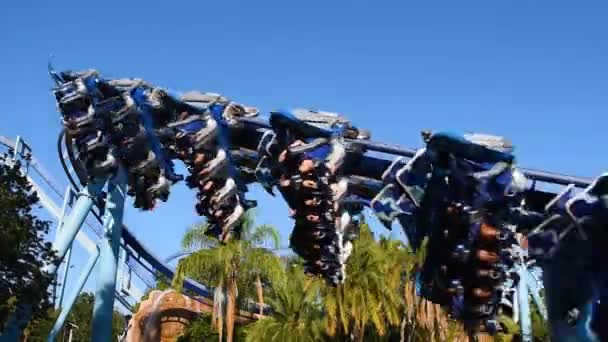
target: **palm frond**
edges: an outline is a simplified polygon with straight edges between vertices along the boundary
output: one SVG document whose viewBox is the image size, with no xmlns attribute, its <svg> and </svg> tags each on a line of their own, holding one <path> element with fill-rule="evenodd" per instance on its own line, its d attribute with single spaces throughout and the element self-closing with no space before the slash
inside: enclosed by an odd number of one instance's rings
<svg viewBox="0 0 608 342">
<path fill-rule="evenodd" d="M 194 225 L 188 229 L 182 238 L 181 244 L 183 249 L 188 250 L 196 250 L 206 248 L 210 248 L 214 247 L 218 245 L 218 240 L 206 235 L 206 233 L 209 228 L 209 223 L 203 222 L 198 224 Z"/>
<path fill-rule="evenodd" d="M 280 234 L 276 228 L 270 225 L 265 224 L 256 227 L 250 234 L 247 239 L 249 241 L 253 244 L 265 247 L 265 246 L 270 245 L 269 248 L 276 249 L 280 248 Z"/>
<path fill-rule="evenodd" d="M 252 209 L 247 210 L 243 216 L 242 217 L 239 224 L 240 224 L 241 234 L 243 240 L 249 240 L 249 237 L 253 231 L 255 222 L 256 210 L 255 208 L 250 208 Z"/>
</svg>

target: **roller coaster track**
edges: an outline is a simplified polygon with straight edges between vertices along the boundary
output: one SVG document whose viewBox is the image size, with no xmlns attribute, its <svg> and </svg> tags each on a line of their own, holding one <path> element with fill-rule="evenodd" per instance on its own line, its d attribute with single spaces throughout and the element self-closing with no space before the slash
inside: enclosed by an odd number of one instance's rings
<svg viewBox="0 0 608 342">
<path fill-rule="evenodd" d="M 527 168 L 521 168 L 525 176 L 532 181 L 542 182 L 559 185 L 568 185 L 572 184 L 579 188 L 583 188 L 590 185 L 593 179 L 539 170 Z M 369 151 L 377 152 L 395 156 L 400 156 L 410 158 L 415 156 L 417 149 L 414 149 L 393 144 L 389 144 L 375 141 L 348 139 L 344 139 L 346 143 L 362 147 Z M 268 121 L 257 118 L 243 118 L 239 120 L 254 127 L 269 130 L 272 128 Z M 389 160 L 378 159 L 378 162 L 387 166 L 392 162 Z"/>
<path fill-rule="evenodd" d="M 61 256 L 65 255 L 65 242 L 80 229 L 82 213 L 88 213 L 94 204 L 105 213 L 105 234 L 101 239 L 105 284 L 112 284 L 116 268 L 115 248 L 121 235 L 130 264 L 140 264 L 134 270 L 156 271 L 171 279 L 175 271 L 139 242 L 121 222 L 125 196 L 134 197 L 134 207 L 150 211 L 158 201 L 168 201 L 172 184 L 185 179 L 174 172 L 174 161 L 179 160 L 187 167 L 186 185 L 197 192 L 195 210 L 209 222 L 208 233 L 223 243 L 241 236 L 240 219 L 257 202 L 245 199 L 248 184 L 257 183 L 274 196 L 276 190 L 288 204 L 294 225 L 290 240 L 291 249 L 304 259 L 304 272 L 322 276 L 331 287 L 346 281 L 346 263 L 358 234 L 357 228 L 364 209 L 368 207 L 389 230 L 394 220 L 400 224 L 415 250 L 427 239 L 427 257 L 416 273 L 420 296 L 442 305 L 470 331 L 487 331 L 494 334 L 502 328 L 497 319 L 502 304 L 516 286 L 520 302 L 528 303 L 528 286 L 537 303 L 538 284 L 528 280 L 528 267 L 536 258 L 542 262 L 547 281 L 547 299 L 554 338 L 568 336 L 592 340 L 592 331 L 583 326 L 587 320 L 598 319 L 593 310 L 599 306 L 598 292 L 604 293 L 606 271 L 592 262 L 593 254 L 605 251 L 589 234 L 603 242 L 606 238 L 600 233 L 608 215 L 608 173 L 594 180 L 518 167 L 511 143 L 505 138 L 476 133 L 461 135 L 444 132 L 422 132 L 423 148 L 413 149 L 371 141 L 369 132 L 355 127 L 342 115 L 307 109 L 274 110 L 264 119 L 256 108 L 244 106 L 216 93 L 191 92 L 178 97 L 138 79 L 105 79 L 95 70 L 57 73 L 49 70 L 55 85 L 53 92 L 64 125 L 57 144 L 60 160 L 75 191 L 83 184 L 83 196 L 78 199 L 79 208 L 56 246 Z M 185 280 L 184 288 L 207 298 L 210 290 L 191 280 Z M 584 282 L 587 291 L 568 291 L 572 281 L 565 276 L 564 269 Z M 537 182 L 564 186 L 560 194 L 536 189 Z M 101 305 L 111 300 L 102 284 L 98 289 Z M 531 340 L 529 320 L 521 324 L 525 341 Z M 99 195 L 102 184 L 108 184 L 108 194 Z M 99 324 L 107 330 L 108 320 L 100 316 Z M 523 305 L 521 316 L 527 316 L 529 307 Z M 99 212 L 92 212 L 101 223 Z M 570 299 L 558 301 L 560 295 Z M 584 329 L 588 336 L 579 335 Z"/>
</svg>

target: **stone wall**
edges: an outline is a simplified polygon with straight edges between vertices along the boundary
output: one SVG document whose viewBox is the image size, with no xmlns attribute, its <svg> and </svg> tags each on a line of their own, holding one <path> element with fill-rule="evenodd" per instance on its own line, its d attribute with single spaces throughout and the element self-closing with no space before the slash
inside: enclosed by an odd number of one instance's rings
<svg viewBox="0 0 608 342">
<path fill-rule="evenodd" d="M 202 313 L 212 313 L 213 301 L 206 298 L 198 298 L 194 299 L 172 290 L 165 291 L 152 291 L 148 299 L 142 302 L 137 313 L 135 313 L 129 322 L 129 329 L 127 335 L 127 342 L 174 342 L 181 335 L 188 325 Z M 239 311 L 236 320 L 236 324 L 245 324 L 261 317 L 257 314 L 252 314 L 247 312 Z"/>
</svg>

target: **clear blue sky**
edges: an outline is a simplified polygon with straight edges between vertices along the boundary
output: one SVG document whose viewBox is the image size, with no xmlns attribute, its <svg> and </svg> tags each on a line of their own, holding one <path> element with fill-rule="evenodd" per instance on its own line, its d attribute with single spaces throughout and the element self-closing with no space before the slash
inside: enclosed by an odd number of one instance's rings
<svg viewBox="0 0 608 342">
<path fill-rule="evenodd" d="M 108 77 L 138 77 L 175 91 L 198 90 L 219 92 L 239 102 L 261 108 L 264 112 L 279 107 L 308 107 L 343 113 L 357 126 L 370 129 L 374 140 L 414 147 L 420 146 L 419 132 L 423 129 L 486 132 L 505 136 L 514 141 L 520 165 L 592 177 L 607 169 L 605 135 L 608 119 L 608 2 L 578 1 L 334 1 L 42 1 L 4 1 L 0 7 L 0 135 L 24 135 L 55 178 L 65 182 L 54 148 L 60 124 L 50 91 L 51 83 L 46 73 L 47 56 L 54 54 L 56 67 L 73 69 L 96 68 Z M 168 203 L 161 204 L 154 213 L 140 214 L 134 209 L 128 210 L 126 223 L 163 257 L 179 249 L 179 239 L 186 226 L 198 220 L 193 207 L 194 194 L 182 185 L 176 186 Z M 291 227 L 284 204 L 256 190 L 250 195 L 260 201 L 259 222 L 279 225 L 285 240 Z"/>
</svg>

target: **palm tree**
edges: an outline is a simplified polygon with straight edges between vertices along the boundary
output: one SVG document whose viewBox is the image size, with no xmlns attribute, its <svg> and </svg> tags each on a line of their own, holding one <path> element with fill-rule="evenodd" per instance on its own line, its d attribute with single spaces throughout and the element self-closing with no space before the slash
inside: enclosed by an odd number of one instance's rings
<svg viewBox="0 0 608 342">
<path fill-rule="evenodd" d="M 241 239 L 246 241 L 256 248 L 259 248 L 259 253 L 263 253 L 268 252 L 266 248 L 276 250 L 280 247 L 280 235 L 276 229 L 270 225 L 266 225 L 254 226 L 254 211 L 250 210 L 244 216 L 241 222 Z M 206 223 L 202 223 L 192 227 L 187 231 L 182 239 L 182 247 L 186 250 L 195 250 L 213 248 L 221 245 L 217 239 L 210 237 L 206 234 L 208 227 Z M 259 315 L 263 315 L 264 306 L 263 285 L 260 276 L 256 276 L 255 284 L 258 300 Z M 217 298 L 221 298 L 220 294 L 221 290 L 219 290 Z"/>
<path fill-rule="evenodd" d="M 397 326 L 400 321 L 400 310 L 403 305 L 403 298 L 399 295 L 404 262 L 396 256 L 404 254 L 405 248 L 401 242 L 393 240 L 380 243 L 376 242 L 367 224 L 363 223 L 360 228 L 360 235 L 354 246 L 353 252 L 349 259 L 346 269 L 347 276 L 345 282 L 335 287 L 329 287 L 324 290 L 325 311 L 327 322 L 327 333 L 331 336 L 343 336 L 351 333 L 356 341 L 363 341 L 367 325 L 371 325 L 380 336 L 384 336 L 390 326 Z"/>
<path fill-rule="evenodd" d="M 324 323 L 322 309 L 319 293 L 322 284 L 319 279 L 305 276 L 301 264 L 291 262 L 287 267 L 286 277 L 281 281 L 273 283 L 273 296 L 268 300 L 273 309 L 273 315 L 260 320 L 248 327 L 247 332 L 247 340 L 252 342 L 263 341 L 307 342 L 322 341 L 327 338 L 324 333 Z"/>
<path fill-rule="evenodd" d="M 250 212 L 243 218 L 241 238 L 224 244 L 206 235 L 207 225 L 203 224 L 191 228 L 185 235 L 182 242 L 183 247 L 188 249 L 201 248 L 179 262 L 173 281 L 174 288 L 181 288 L 183 280 L 186 276 L 194 278 L 208 285 L 215 287 L 212 323 L 218 330 L 221 340 L 223 336 L 223 311 L 222 305 L 225 292 L 227 297 L 226 314 L 226 327 L 227 341 L 233 341 L 234 325 L 239 288 L 244 292 L 242 298 L 248 298 L 252 293 L 252 283 L 256 289 L 261 308 L 263 308 L 263 296 L 262 281 L 276 282 L 283 278 L 284 270 L 279 259 L 270 250 L 263 247 L 271 244 L 278 249 L 280 238 L 278 232 L 271 226 L 263 225 L 253 229 L 253 216 Z"/>
</svg>

